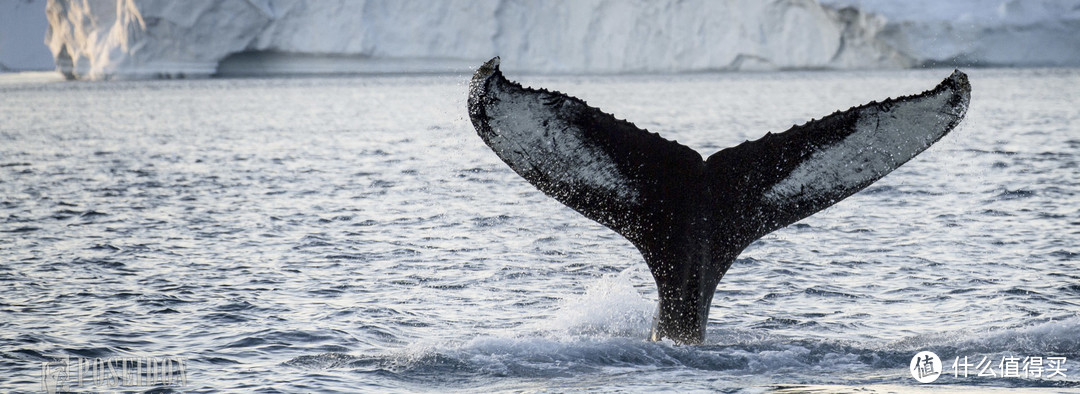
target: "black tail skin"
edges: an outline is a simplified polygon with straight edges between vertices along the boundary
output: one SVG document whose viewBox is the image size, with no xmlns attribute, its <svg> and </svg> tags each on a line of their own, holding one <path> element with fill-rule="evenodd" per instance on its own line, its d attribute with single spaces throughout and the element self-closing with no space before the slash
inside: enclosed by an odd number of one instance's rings
<svg viewBox="0 0 1080 394">
<path fill-rule="evenodd" d="M 819 211 L 859 191 L 914 157 L 953 129 L 965 115 L 971 93 L 966 74 L 956 71 L 933 89 L 920 94 L 866 104 L 720 151 L 704 160 L 695 150 L 641 129 L 574 98 L 558 92 L 527 88 L 503 78 L 497 56 L 484 64 L 474 74 L 469 89 L 468 112 L 480 137 L 505 163 L 542 192 L 627 238 L 642 254 L 658 286 L 660 300 L 652 340 L 668 338 L 680 343 L 702 343 L 711 302 L 717 284 L 741 251 L 758 238 Z"/>
</svg>

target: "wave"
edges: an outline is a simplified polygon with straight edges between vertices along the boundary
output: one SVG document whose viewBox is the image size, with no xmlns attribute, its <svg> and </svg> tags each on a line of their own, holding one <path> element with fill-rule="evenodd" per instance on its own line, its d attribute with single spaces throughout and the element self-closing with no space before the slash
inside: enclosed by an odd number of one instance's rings
<svg viewBox="0 0 1080 394">
<path fill-rule="evenodd" d="M 873 384 L 910 383 L 906 374 L 909 361 L 917 351 L 908 346 L 878 347 L 862 343 L 771 338 L 756 342 L 694 346 L 681 346 L 668 342 L 649 342 L 635 338 L 579 336 L 560 339 L 541 337 L 481 337 L 458 343 L 451 342 L 419 344 L 380 355 L 354 355 L 331 353 L 297 357 L 284 364 L 291 367 L 321 370 L 347 370 L 358 373 L 374 373 L 403 381 L 427 384 L 464 384 L 493 378 L 546 379 L 636 373 L 650 374 L 691 370 L 706 371 L 730 378 L 755 376 L 776 382 L 808 382 L 816 384 Z M 968 355 L 975 361 L 983 355 L 996 362 L 1002 349 L 1018 350 L 1014 347 L 997 347 L 1021 332 L 930 347 L 939 354 L 947 370 L 954 354 Z M 1072 361 L 1079 356 L 1074 343 L 1064 352 L 1059 351 L 1066 335 L 1044 327 L 1024 332 L 1056 332 L 1042 340 L 1050 346 L 1027 349 L 1028 355 L 1063 356 Z M 1001 385 L 1028 387 L 1041 386 L 1080 387 L 1074 375 L 1067 379 L 1026 379 L 1000 380 Z M 965 383 L 959 379 L 951 383 Z"/>
<path fill-rule="evenodd" d="M 1058 320 L 1050 320 L 1012 328 L 982 331 L 966 331 L 950 333 L 941 333 L 911 338 L 896 342 L 890 345 L 902 349 L 920 349 L 933 350 L 939 354 L 955 354 L 962 356 L 969 354 L 986 355 L 990 354 L 999 355 L 1003 354 L 1041 356 L 1065 356 L 1072 359 L 1080 359 L 1080 315 Z"/>
<path fill-rule="evenodd" d="M 711 328 L 704 345 L 684 346 L 667 341 L 647 342 L 655 304 L 632 285 L 640 282 L 641 271 L 632 269 L 598 279 L 583 294 L 566 299 L 553 319 L 514 333 L 480 336 L 463 340 L 426 340 L 376 354 L 357 355 L 334 353 L 300 356 L 285 362 L 286 367 L 320 370 L 346 370 L 359 373 L 372 373 L 404 381 L 426 384 L 474 384 L 478 380 L 510 378 L 527 379 L 554 379 L 594 375 L 611 376 L 630 373 L 659 374 L 690 370 L 709 371 L 733 379 L 748 376 L 764 377 L 768 382 L 795 382 L 819 384 L 911 384 L 907 370 L 910 360 L 918 351 L 929 350 L 939 355 L 947 369 L 955 356 L 986 357 L 995 360 L 1003 355 L 1016 356 L 1066 357 L 1071 362 L 1080 359 L 1080 316 L 995 331 L 939 332 L 890 341 L 780 336 L 759 328 Z M 1079 372 L 1065 380 L 1029 379 L 995 381 L 990 384 L 1022 387 L 1041 386 L 1080 386 Z M 951 383 L 974 383 L 955 380 Z"/>
</svg>

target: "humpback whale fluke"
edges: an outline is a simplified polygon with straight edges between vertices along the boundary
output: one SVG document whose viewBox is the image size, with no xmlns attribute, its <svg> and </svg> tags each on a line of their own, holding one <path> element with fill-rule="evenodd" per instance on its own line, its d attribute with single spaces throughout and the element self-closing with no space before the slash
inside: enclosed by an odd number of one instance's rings
<svg viewBox="0 0 1080 394">
<path fill-rule="evenodd" d="M 705 160 L 690 148 L 641 129 L 574 98 L 558 92 L 527 88 L 503 78 L 497 57 L 480 66 L 469 85 L 468 111 L 475 129 L 488 146 L 516 172 L 546 194 L 627 238 L 642 254 L 658 286 L 659 306 L 651 339 L 669 338 L 682 343 L 700 343 L 703 339 L 712 297 L 718 282 L 742 250 L 758 238 L 815 213 L 863 189 L 928 148 L 956 126 L 967 110 L 971 89 L 965 74 L 958 70 L 933 89 L 920 94 L 866 104 L 719 151 Z"/>
</svg>

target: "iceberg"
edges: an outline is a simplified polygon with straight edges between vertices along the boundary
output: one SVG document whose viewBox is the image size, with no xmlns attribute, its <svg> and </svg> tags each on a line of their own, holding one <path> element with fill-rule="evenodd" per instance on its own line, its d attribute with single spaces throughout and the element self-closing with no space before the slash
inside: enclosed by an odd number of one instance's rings
<svg viewBox="0 0 1080 394">
<path fill-rule="evenodd" d="M 881 18 L 852 9 L 835 10 L 812 0 L 785 0 L 769 2 L 754 0 L 670 0 L 651 2 L 583 1 L 453 0 L 435 2 L 419 0 L 331 0 L 315 2 L 296 0 L 191 0 L 176 2 L 141 0 L 89 1 L 50 0 L 47 9 L 49 28 L 46 40 L 59 69 L 70 79 L 170 78 L 218 74 L 320 72 L 463 72 L 495 55 L 501 55 L 507 68 L 519 72 L 552 73 L 602 73 L 825 68 L 907 67 L 912 61 L 874 38 L 885 25 Z"/>
<path fill-rule="evenodd" d="M 1080 58 L 1080 6 L 1071 0 L 960 0 L 949 2 L 925 0 L 898 1 L 880 0 L 663 0 L 640 2 L 593 0 L 444 0 L 323 0 L 318 2 L 299 0 L 49 0 L 46 9 L 48 28 L 45 40 L 58 68 L 69 79 L 181 78 L 211 75 L 418 72 L 471 72 L 471 68 L 498 54 L 508 71 L 532 73 L 623 73 L 811 69 L 867 69 L 946 65 L 981 66 L 1079 66 Z"/>
<path fill-rule="evenodd" d="M 918 65 L 963 66 L 1080 67 L 1080 2 L 1073 0 L 955 0 L 949 1 L 927 0 L 821 0 L 824 4 L 834 7 L 853 7 L 882 17 L 887 21 L 877 38 L 911 58 L 917 59 Z"/>
</svg>

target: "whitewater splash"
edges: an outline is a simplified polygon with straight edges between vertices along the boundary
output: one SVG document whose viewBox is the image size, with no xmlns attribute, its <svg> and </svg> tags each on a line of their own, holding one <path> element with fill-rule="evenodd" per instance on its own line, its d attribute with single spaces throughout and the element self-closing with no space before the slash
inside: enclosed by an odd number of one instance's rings
<svg viewBox="0 0 1080 394">
<path fill-rule="evenodd" d="M 916 352 L 929 349 L 942 356 L 947 367 L 958 357 L 997 359 L 1020 355 L 1080 359 L 1080 317 L 990 331 L 971 330 L 934 333 L 885 342 L 873 340 L 848 341 L 831 338 L 794 338 L 772 334 L 768 329 L 750 330 L 725 327 L 722 321 L 712 321 L 710 334 L 702 346 L 679 346 L 670 341 L 646 342 L 655 312 L 655 294 L 647 294 L 651 279 L 641 267 L 631 267 L 618 273 L 605 275 L 585 284 L 582 294 L 565 296 L 550 319 L 496 335 L 484 335 L 468 340 L 421 340 L 401 348 L 374 355 L 356 355 L 333 353 L 297 357 L 283 364 L 291 367 L 320 370 L 346 370 L 363 374 L 386 374 L 414 384 L 450 383 L 473 384 L 479 379 L 542 379 L 569 378 L 586 374 L 600 374 L 599 382 L 613 383 L 629 372 L 687 368 L 743 376 L 760 376 L 760 384 L 815 382 L 814 373 L 851 376 L 850 384 L 882 383 L 881 375 L 897 375 L 885 383 L 908 384 L 904 368 Z M 1047 382 L 1034 379 L 1015 379 L 1004 383 L 1011 387 L 1044 386 Z M 1061 380 L 1057 386 L 1072 387 L 1077 382 Z"/>
<path fill-rule="evenodd" d="M 848 376 L 847 385 L 910 384 L 906 368 L 915 353 L 928 349 L 941 356 L 947 372 L 938 382 L 963 386 L 980 382 L 949 375 L 954 358 L 995 360 L 1016 356 L 1059 357 L 1080 361 L 1080 317 L 987 332 L 976 331 L 948 332 L 917 336 L 889 342 L 802 338 L 798 339 L 771 334 L 766 330 L 743 330 L 727 328 L 715 321 L 704 346 L 679 346 L 670 341 L 646 342 L 656 302 L 637 288 L 649 278 L 641 269 L 631 268 L 616 274 L 604 275 L 585 286 L 585 293 L 565 298 L 551 320 L 499 335 L 486 335 L 467 340 L 424 340 L 380 354 L 366 355 L 331 353 L 298 357 L 285 362 L 285 366 L 309 370 L 339 371 L 393 377 L 406 387 L 427 387 L 432 384 L 471 386 L 481 381 L 502 389 L 528 389 L 536 379 L 545 382 L 536 387 L 576 389 L 597 386 L 648 387 L 649 382 L 636 380 L 634 372 L 648 371 L 649 380 L 672 370 L 671 381 L 679 381 L 679 370 L 692 369 L 743 379 L 731 387 L 745 387 L 747 381 L 762 385 L 837 383 L 836 376 Z M 1048 381 L 1034 378 L 1003 378 L 995 383 L 1013 387 L 1034 387 L 1049 384 L 1059 387 L 1080 387 L 1075 378 Z M 577 378 L 586 375 L 592 376 L 584 383 Z M 717 388 L 715 381 L 701 387 Z M 692 386 L 700 382 L 683 382 Z"/>
<path fill-rule="evenodd" d="M 634 285 L 645 284 L 651 286 L 651 278 L 647 272 L 635 266 L 627 269 L 615 275 L 606 275 L 586 286 L 584 294 L 564 298 L 552 320 L 537 324 L 537 328 L 547 333 L 549 337 L 604 336 L 643 339 L 648 337 L 652 327 L 657 303 L 654 290 L 651 298 L 645 297 L 642 291 L 649 288 L 640 289 Z"/>
<path fill-rule="evenodd" d="M 949 366 L 954 357 L 986 357 L 994 361 L 1002 356 L 1029 355 L 1061 356 L 1080 361 L 1080 317 L 991 331 L 972 330 L 921 335 L 889 342 L 836 340 L 832 338 L 797 339 L 771 334 L 767 329 L 751 330 L 724 327 L 723 321 L 711 321 L 709 334 L 703 346 L 681 346 L 669 341 L 647 342 L 655 312 L 655 294 L 648 294 L 652 280 L 642 268 L 634 266 L 615 274 L 606 274 L 584 285 L 584 293 L 564 297 L 550 319 L 494 335 L 483 335 L 467 340 L 423 339 L 401 348 L 374 355 L 331 353 L 298 357 L 283 363 L 290 367 L 319 370 L 346 370 L 363 374 L 389 375 L 421 386 L 436 383 L 476 384 L 477 379 L 536 379 L 569 378 L 586 374 L 606 375 L 614 381 L 633 371 L 658 371 L 681 368 L 722 372 L 737 376 L 760 375 L 762 384 L 793 382 L 814 382 L 815 373 L 845 373 L 851 376 L 851 384 L 870 382 L 881 383 L 880 374 L 897 374 L 891 383 L 906 383 L 905 369 L 912 356 L 922 350 L 934 350 Z M 1014 387 L 1041 386 L 1045 381 L 1019 379 L 1006 383 Z M 1077 381 L 1061 381 L 1059 386 L 1072 387 Z"/>
</svg>

